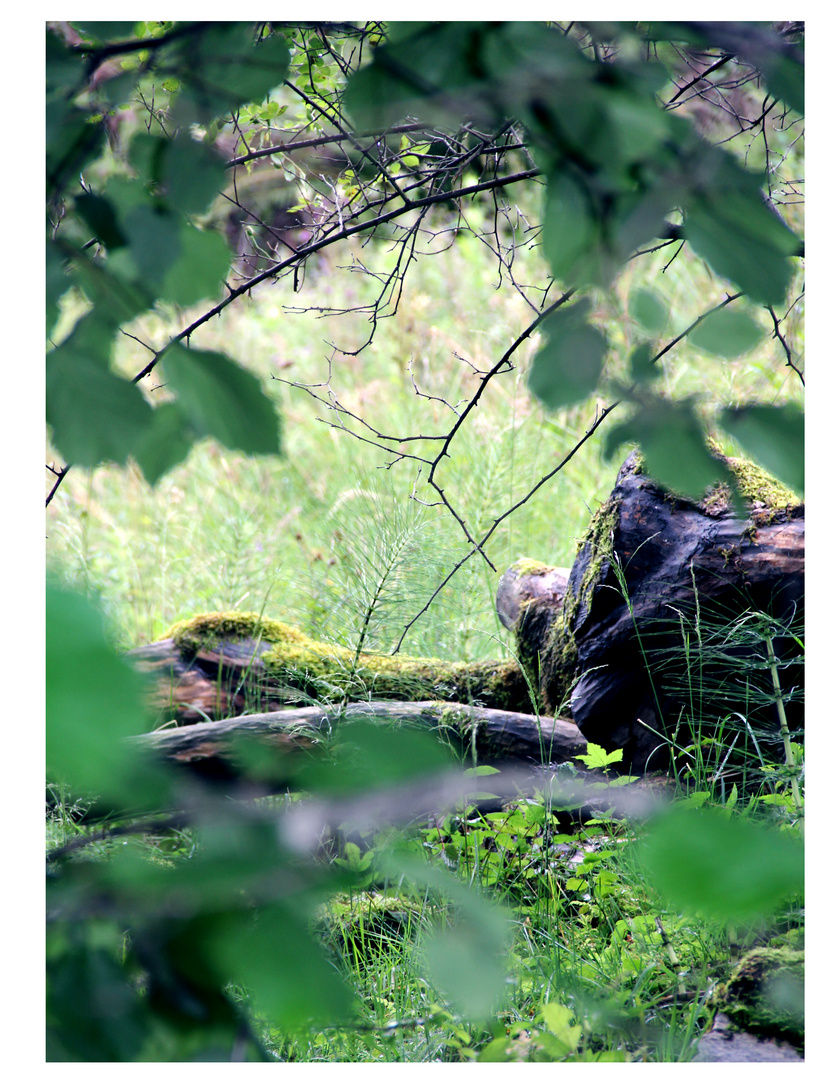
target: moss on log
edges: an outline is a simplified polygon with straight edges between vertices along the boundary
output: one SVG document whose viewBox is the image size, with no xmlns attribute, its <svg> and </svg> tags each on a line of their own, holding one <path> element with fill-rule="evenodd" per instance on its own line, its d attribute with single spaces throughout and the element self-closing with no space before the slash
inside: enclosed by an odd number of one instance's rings
<svg viewBox="0 0 838 1080">
<path fill-rule="evenodd" d="M 174 625 L 165 639 L 130 652 L 134 664 L 154 677 L 153 700 L 163 719 L 186 723 L 282 708 L 290 705 L 378 700 L 421 701 L 432 699 L 463 703 L 475 703 L 512 712 L 532 712 L 532 704 L 524 675 L 517 661 L 454 662 L 440 659 L 393 656 L 353 651 L 313 639 L 294 626 L 253 613 L 218 612 L 199 615 Z"/>
<path fill-rule="evenodd" d="M 512 621 L 522 666 L 538 676 L 542 710 L 568 715 L 592 743 L 624 751 L 624 763 L 636 769 L 665 766 L 667 734 L 690 703 L 681 687 L 672 688 L 684 674 L 677 671 L 679 651 L 683 662 L 685 626 L 695 640 L 704 620 L 728 626 L 745 612 L 765 612 L 789 627 L 802 621 L 805 523 L 804 508 L 789 491 L 751 463 L 725 459 L 740 484 L 740 497 L 750 503 L 747 515 L 741 517 L 729 490 L 720 485 L 699 503 L 666 492 L 642 473 L 640 456 L 633 454 L 621 467 L 613 493 L 593 516 L 565 585 L 563 571 L 554 571 L 555 588 L 543 588 L 551 570 L 539 564 L 534 573 L 518 563 L 502 579 L 498 606 L 507 625 Z M 791 631 L 774 642 L 783 666 L 795 660 L 800 650 Z M 664 656 L 672 658 L 666 678 L 655 673 Z M 799 664 L 787 677 L 801 678 Z M 701 674 L 708 686 L 709 668 Z"/>
</svg>

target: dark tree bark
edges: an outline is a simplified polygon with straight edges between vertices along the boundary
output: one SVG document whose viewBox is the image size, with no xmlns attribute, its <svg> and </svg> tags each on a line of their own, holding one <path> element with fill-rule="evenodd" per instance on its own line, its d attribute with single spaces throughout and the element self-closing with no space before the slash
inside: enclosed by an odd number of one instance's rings
<svg viewBox="0 0 838 1080">
<path fill-rule="evenodd" d="M 624 752 L 624 763 L 636 769 L 665 763 L 664 743 L 687 704 L 678 692 L 677 656 L 684 654 L 683 628 L 689 626 L 694 648 L 701 640 L 702 626 L 728 625 L 747 612 L 765 612 L 788 627 L 802 621 L 804 577 L 804 509 L 802 504 L 770 508 L 756 500 L 747 518 L 736 516 L 722 499 L 710 498 L 700 505 L 665 493 L 641 472 L 634 454 L 621 468 L 613 494 L 596 515 L 563 589 L 564 571 L 518 563 L 505 574 L 499 589 L 498 608 L 502 622 L 515 628 L 522 659 L 539 680 L 544 709 L 569 715 L 589 741 Z M 704 682 L 720 678 L 726 660 L 735 661 L 748 646 L 735 645 L 722 657 L 714 650 L 716 670 L 702 669 Z M 782 632 L 773 643 L 783 666 L 800 652 L 792 634 Z M 787 668 L 786 681 L 801 678 L 798 666 Z M 792 723 L 803 722 L 792 706 Z"/>
</svg>

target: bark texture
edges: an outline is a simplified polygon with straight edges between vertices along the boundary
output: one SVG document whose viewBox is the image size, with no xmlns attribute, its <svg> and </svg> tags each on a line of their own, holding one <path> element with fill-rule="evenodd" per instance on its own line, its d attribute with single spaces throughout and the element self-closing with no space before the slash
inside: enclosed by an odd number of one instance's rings
<svg viewBox="0 0 838 1080">
<path fill-rule="evenodd" d="M 636 769 L 666 762 L 665 739 L 691 702 L 685 700 L 689 671 L 678 669 L 678 657 L 684 658 L 685 635 L 699 649 L 704 628 L 729 626 L 748 613 L 764 612 L 788 626 L 802 622 L 804 586 L 804 507 L 791 501 L 775 506 L 754 498 L 748 517 L 737 516 L 718 492 L 699 504 L 667 494 L 640 471 L 639 459 L 633 454 L 621 468 L 612 494 L 594 517 L 563 588 L 564 571 L 516 563 L 501 580 L 497 607 L 503 622 L 514 627 L 522 663 L 538 678 L 544 710 L 568 714 L 589 741 L 624 752 L 624 763 Z M 752 646 L 738 644 L 715 650 L 713 660 L 701 670 L 702 685 L 718 685 L 727 664 Z M 800 648 L 790 633 L 777 636 L 774 643 L 786 681 L 801 678 L 800 666 L 793 664 Z M 792 709 L 792 723 L 803 721 Z"/>
<path fill-rule="evenodd" d="M 479 763 L 513 760 L 537 764 L 563 762 L 585 752 L 587 743 L 574 725 L 564 720 L 435 701 L 417 702 L 353 702 L 338 708 L 311 707 L 248 715 L 154 732 L 137 738 L 171 764 L 184 765 L 208 778 L 231 778 L 243 772 L 258 777 L 258 755 L 251 752 L 254 745 L 275 752 L 269 757 L 263 755 L 263 763 L 276 780 L 282 775 L 282 767 L 276 763 L 285 755 L 315 753 L 337 724 L 362 718 L 395 725 L 412 724 L 436 730 L 457 741 L 465 752 L 473 749 Z"/>
</svg>

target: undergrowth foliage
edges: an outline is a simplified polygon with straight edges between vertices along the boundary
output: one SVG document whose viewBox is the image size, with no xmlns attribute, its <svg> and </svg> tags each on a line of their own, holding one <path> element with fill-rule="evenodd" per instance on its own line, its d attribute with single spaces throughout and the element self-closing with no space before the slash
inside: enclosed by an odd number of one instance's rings
<svg viewBox="0 0 838 1080">
<path fill-rule="evenodd" d="M 244 802 L 161 764 L 132 739 L 152 726 L 142 681 L 115 650 L 158 638 L 174 622 L 208 610 L 275 613 L 344 652 L 349 675 L 370 650 L 471 661 L 504 653 L 493 603 L 498 571 L 525 553 L 570 566 L 577 536 L 610 487 L 615 453 L 638 442 L 653 475 L 681 492 L 701 493 L 719 469 L 707 443 L 744 449 L 802 495 L 802 203 L 803 25 L 797 23 L 50 23 L 47 27 L 47 389 L 50 561 L 47 615 L 47 1058 L 68 1061 L 689 1061 L 733 960 L 751 943 L 802 944 L 802 620 L 673 614 L 676 647 L 646 657 L 684 709 L 668 743 L 679 800 L 638 816 L 602 808 L 641 778 L 613 774 L 619 755 L 592 745 L 575 763 L 542 766 L 543 785 L 502 805 L 479 793 L 401 828 L 369 828 L 370 806 L 397 808 L 405 789 L 466 765 L 443 740 L 410 728 L 340 723 L 284 794 Z M 571 801 L 551 785 L 583 776 L 585 796 Z"/>
</svg>

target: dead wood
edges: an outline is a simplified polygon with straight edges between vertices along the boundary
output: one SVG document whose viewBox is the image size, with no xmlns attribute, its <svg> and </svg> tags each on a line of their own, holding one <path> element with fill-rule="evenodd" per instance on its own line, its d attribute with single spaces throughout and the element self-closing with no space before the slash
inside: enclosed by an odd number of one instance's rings
<svg viewBox="0 0 838 1080">
<path fill-rule="evenodd" d="M 436 701 L 417 702 L 353 702 L 338 708 L 317 706 L 241 716 L 158 731 L 137 737 L 137 741 L 171 764 L 186 766 L 207 778 L 229 778 L 245 771 L 258 774 L 260 763 L 251 751 L 253 745 L 279 752 L 261 762 L 275 779 L 282 774 L 281 757 L 317 753 L 325 746 L 336 725 L 348 721 L 364 719 L 393 724 L 414 724 L 438 731 L 457 742 L 464 753 L 473 750 L 479 763 L 513 760 L 542 764 L 568 761 L 585 752 L 587 743 L 573 724 L 565 720 Z"/>
</svg>

